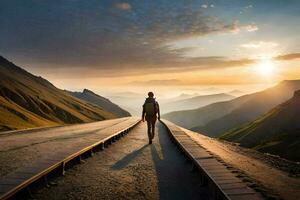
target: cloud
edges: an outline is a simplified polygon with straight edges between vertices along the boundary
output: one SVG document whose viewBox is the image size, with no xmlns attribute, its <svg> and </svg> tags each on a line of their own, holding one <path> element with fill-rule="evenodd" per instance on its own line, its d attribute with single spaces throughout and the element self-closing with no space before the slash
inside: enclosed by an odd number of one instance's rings
<svg viewBox="0 0 300 200">
<path fill-rule="evenodd" d="M 258 42 L 253 42 L 240 45 L 242 47 L 247 49 L 251 49 L 266 48 L 273 48 L 279 46 L 279 44 L 274 42 L 256 41 Z"/>
<path fill-rule="evenodd" d="M 254 79 L 250 77 L 245 78 L 243 77 L 236 77 L 235 75 L 217 76 L 213 77 L 209 77 L 205 75 L 199 75 L 199 79 L 188 79 L 185 77 L 179 77 L 183 79 L 181 80 L 177 79 L 167 80 L 169 79 L 163 80 L 158 80 L 140 81 L 136 81 L 128 82 L 128 85 L 141 86 L 141 87 L 148 86 L 154 87 L 161 86 L 176 86 L 174 87 L 183 86 L 187 86 L 212 85 L 229 85 L 240 84 L 238 85 L 245 84 L 255 84 L 263 82 L 259 79 Z M 201 90 L 202 92 L 215 90 L 217 89 L 211 87 L 204 90 Z"/>
<path fill-rule="evenodd" d="M 206 8 L 204 9 L 211 7 L 209 8 L 214 8 L 215 7 L 214 4 L 206 5 L 208 4 L 203 4 L 202 3 L 201 8 Z"/>
<path fill-rule="evenodd" d="M 141 81 L 137 81 L 129 82 L 130 85 L 144 85 L 151 86 L 162 85 L 166 86 L 171 85 L 177 85 L 181 84 L 181 81 L 177 79 L 167 79 L 165 80 L 155 80 Z"/>
<path fill-rule="evenodd" d="M 231 31 L 229 32 L 235 33 L 233 34 L 237 34 L 243 31 L 249 32 L 253 32 L 258 30 L 259 29 L 256 24 L 252 23 L 253 24 L 245 24 L 247 25 L 239 24 L 241 23 L 237 20 L 232 23 L 225 26 Z"/>
<path fill-rule="evenodd" d="M 131 6 L 129 3 L 116 3 L 115 5 L 114 3 L 114 8 L 121 10 L 131 10 L 132 7 Z"/>
<path fill-rule="evenodd" d="M 250 63 L 246 60 L 235 61 L 224 58 L 209 57 L 191 58 L 185 57 L 186 49 L 173 49 L 165 45 L 169 42 L 190 37 L 199 37 L 214 34 L 242 31 L 244 26 L 237 21 L 233 22 L 228 22 L 217 17 L 204 14 L 201 10 L 195 10 L 192 3 L 183 7 L 179 0 L 172 3 L 158 3 L 150 0 L 147 5 L 141 1 L 133 1 L 129 3 L 117 3 L 112 6 L 117 9 L 111 9 L 111 1 L 101 1 L 97 4 L 93 1 L 87 1 L 83 5 L 82 1 L 62 2 L 59 6 L 52 1 L 45 1 L 45 3 L 36 3 L 25 9 L 19 9 L 18 14 L 9 12 L 0 12 L 0 18 L 7 18 L 11 19 L 2 25 L 3 29 L 0 33 L 0 41 L 1 47 L 7 55 L 13 55 L 17 60 L 30 66 L 57 74 L 57 69 L 64 72 L 63 76 L 76 76 L 75 72 L 80 76 L 84 71 L 91 76 L 111 76 L 142 73 L 146 70 L 151 72 L 160 71 L 167 72 L 171 71 L 198 70 L 204 68 L 231 67 Z M 9 1 L 7 11 L 16 7 L 14 1 Z M 126 10 L 131 9 L 135 7 L 134 12 L 120 12 L 119 10 Z M 23 34 L 15 35 L 16 31 Z M 40 12 L 35 13 L 36 9 Z"/>
<path fill-rule="evenodd" d="M 58 79 L 70 79 L 86 77 L 93 78 L 117 77 L 136 76 L 154 74 L 160 74 L 158 75 L 173 73 L 178 73 L 190 71 L 198 71 L 210 69 L 220 69 L 240 67 L 244 67 L 252 64 L 258 61 L 249 59 L 231 59 L 224 57 L 218 57 L 214 56 L 210 57 L 205 57 L 187 58 L 169 55 L 165 60 L 163 54 L 160 60 L 145 59 L 135 60 L 135 63 L 131 62 L 127 63 L 124 59 L 124 63 L 118 63 L 111 65 L 112 63 L 107 67 L 74 66 L 71 68 L 68 66 L 60 65 L 56 65 L 54 69 L 52 65 L 48 66 L 44 64 L 42 69 L 38 64 L 35 71 L 40 73 L 41 70 L 49 76 Z M 171 80 L 164 83 L 168 84 L 171 82 L 175 82 L 175 80 Z M 160 51 L 156 54 L 165 53 Z M 58 68 L 60 73 L 56 73 Z"/>
<path fill-rule="evenodd" d="M 245 25 L 244 28 L 246 31 L 251 32 L 257 31 L 258 29 L 257 25 L 253 24 L 248 24 L 250 25 Z"/>
<path fill-rule="evenodd" d="M 249 5 L 244 7 L 246 8 L 244 9 L 249 9 L 253 8 L 253 5 Z"/>
<path fill-rule="evenodd" d="M 248 5 L 242 8 L 242 10 L 238 13 L 242 14 L 248 12 L 248 10 L 252 9 L 253 7 L 253 5 L 249 4 L 251 5 Z"/>
<path fill-rule="evenodd" d="M 290 60 L 299 59 L 300 57 L 300 53 L 293 53 L 289 54 L 280 55 L 274 58 L 277 60 Z"/>
</svg>

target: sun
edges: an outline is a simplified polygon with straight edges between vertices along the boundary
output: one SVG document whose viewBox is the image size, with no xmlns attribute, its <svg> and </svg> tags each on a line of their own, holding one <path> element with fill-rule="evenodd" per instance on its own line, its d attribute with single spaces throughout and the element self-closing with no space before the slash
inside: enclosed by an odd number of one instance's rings
<svg viewBox="0 0 300 200">
<path fill-rule="evenodd" d="M 260 61 L 256 67 L 256 72 L 261 75 L 264 76 L 271 76 L 273 73 L 275 68 L 274 64 L 271 59 L 264 59 Z"/>
</svg>

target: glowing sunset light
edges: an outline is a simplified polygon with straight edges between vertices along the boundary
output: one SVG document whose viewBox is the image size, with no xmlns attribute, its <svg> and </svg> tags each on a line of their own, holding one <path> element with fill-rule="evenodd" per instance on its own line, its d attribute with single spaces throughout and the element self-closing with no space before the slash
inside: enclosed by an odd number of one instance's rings
<svg viewBox="0 0 300 200">
<path fill-rule="evenodd" d="M 273 63 L 271 59 L 265 59 L 261 60 L 257 65 L 256 68 L 256 72 L 261 75 L 264 76 L 268 76 L 268 77 L 272 75 L 274 72 L 275 68 L 274 61 Z"/>
</svg>

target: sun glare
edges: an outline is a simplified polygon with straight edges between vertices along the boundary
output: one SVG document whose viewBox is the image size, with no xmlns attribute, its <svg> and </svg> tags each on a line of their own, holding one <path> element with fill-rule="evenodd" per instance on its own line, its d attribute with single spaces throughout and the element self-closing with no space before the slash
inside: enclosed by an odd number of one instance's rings
<svg viewBox="0 0 300 200">
<path fill-rule="evenodd" d="M 263 59 L 265 60 L 261 60 L 256 67 L 256 71 L 261 75 L 266 76 L 271 76 L 273 74 L 274 70 L 274 63 L 269 59 Z"/>
</svg>

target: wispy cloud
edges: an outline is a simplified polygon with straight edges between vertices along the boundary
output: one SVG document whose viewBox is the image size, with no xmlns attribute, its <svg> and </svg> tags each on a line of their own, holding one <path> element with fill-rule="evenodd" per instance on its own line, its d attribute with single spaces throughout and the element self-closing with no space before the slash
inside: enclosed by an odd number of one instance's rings
<svg viewBox="0 0 300 200">
<path fill-rule="evenodd" d="M 214 8 L 216 6 L 213 4 L 208 5 L 210 4 L 203 4 L 202 3 L 201 8 L 206 8 L 204 9 L 210 8 Z"/>
<path fill-rule="evenodd" d="M 240 45 L 241 47 L 249 49 L 267 48 L 273 48 L 279 46 L 279 44 L 275 42 L 258 41 L 257 41 L 253 42 L 252 42 Z"/>
<path fill-rule="evenodd" d="M 155 80 L 141 81 L 137 81 L 129 82 L 130 85 L 140 85 L 155 86 L 160 85 L 158 86 L 165 85 L 163 86 L 174 85 L 178 85 L 183 83 L 180 80 L 176 79 L 167 79 L 165 80 Z"/>
<path fill-rule="evenodd" d="M 106 76 L 123 76 L 147 73 L 159 73 L 180 72 L 207 69 L 239 67 L 253 64 L 255 60 L 244 58 L 234 60 L 230 45 L 235 47 L 240 45 L 235 41 L 248 41 L 263 38 L 259 31 L 259 24 L 233 21 L 237 17 L 232 15 L 231 10 L 227 10 L 228 4 L 222 3 L 214 5 L 209 3 L 204 4 L 194 1 L 176 1 L 172 0 L 162 1 L 113 1 L 109 0 L 97 1 L 62 1 L 60 5 L 51 0 L 39 1 L 27 0 L 32 3 L 16 3 L 19 1 L 0 1 L 0 7 L 7 8 L 0 12 L 0 19 L 11 19 L 9 20 L 0 20 L 1 27 L 0 36 L 1 51 L 12 58 L 45 71 L 51 71 L 59 76 L 56 69 L 66 72 L 61 77 L 72 76 L 82 76 L 82 75 L 99 77 Z M 177 41 L 191 38 L 200 38 L 205 37 L 206 41 L 215 41 L 196 48 L 204 48 L 202 57 L 187 57 L 187 49 L 170 49 L 166 44 Z M 246 42 L 239 48 L 243 51 L 254 51 L 263 46 L 275 46 L 279 44 L 257 41 L 259 42 Z M 210 46 L 221 51 L 207 53 Z M 232 5 L 235 11 L 240 10 L 241 6 Z M 277 59 L 288 59 L 295 58 L 286 56 Z M 229 40 L 224 42 L 223 38 L 228 36 Z M 225 55 L 223 57 L 208 55 Z M 232 35 L 232 33 L 239 33 L 239 35 Z"/>
<path fill-rule="evenodd" d="M 240 67 L 245 67 L 252 64 L 256 62 L 256 60 L 248 59 L 231 59 L 224 57 L 208 57 L 186 58 L 174 55 L 165 55 L 169 57 L 167 58 L 163 55 L 159 55 L 164 53 L 164 51 L 158 51 L 156 55 L 151 56 L 151 59 L 144 58 L 134 60 L 135 62 L 133 63 L 131 58 L 127 58 L 130 62 L 124 59 L 122 63 L 110 63 L 109 67 L 103 67 L 99 68 L 93 67 L 83 67 L 73 68 L 71 71 L 69 67 L 60 66 L 60 74 L 57 74 L 57 70 L 49 67 L 47 73 L 54 73 L 57 78 L 60 76 L 64 78 L 75 78 L 82 77 L 82 74 L 89 77 L 111 77 L 134 76 L 139 76 L 142 74 L 146 75 L 153 74 L 160 74 L 158 75 L 173 73 L 180 73 L 190 71 L 190 72 L 211 69 L 220 69 Z M 169 84 L 176 81 L 172 79 L 164 83 Z M 156 79 L 153 83 L 158 82 Z"/>
<path fill-rule="evenodd" d="M 244 27 L 246 31 L 251 32 L 257 31 L 259 29 L 257 25 L 253 23 L 252 24 L 246 25 Z"/>
<path fill-rule="evenodd" d="M 115 5 L 114 3 L 114 8 L 121 10 L 131 10 L 132 7 L 131 6 L 129 3 L 116 3 Z"/>
<path fill-rule="evenodd" d="M 275 59 L 280 60 L 289 60 L 300 59 L 300 53 L 289 53 L 291 54 L 280 55 L 276 57 L 275 58 Z"/>
<path fill-rule="evenodd" d="M 251 32 L 257 31 L 259 29 L 257 25 L 255 23 L 247 24 L 239 24 L 241 23 L 237 20 L 233 22 L 232 25 L 231 32 L 236 34 L 242 32 L 242 31 Z"/>
<path fill-rule="evenodd" d="M 249 4 L 251 5 L 248 5 L 242 8 L 242 11 L 241 9 L 240 14 L 242 14 L 253 8 L 253 5 Z"/>
<path fill-rule="evenodd" d="M 90 69 L 97 71 L 112 69 L 117 73 L 122 70 L 131 72 L 141 69 L 168 69 L 187 67 L 197 68 L 231 66 L 235 66 L 237 62 L 218 58 L 186 58 L 184 49 L 171 49 L 164 45 L 169 41 L 173 41 L 190 37 L 200 37 L 212 34 L 226 33 L 244 30 L 244 26 L 238 22 L 227 22 L 217 17 L 208 15 L 190 6 L 183 6 L 178 2 L 170 4 L 158 4 L 151 1 L 147 8 L 140 2 L 122 2 L 114 4 L 109 3 L 96 7 L 91 1 L 85 4 L 89 11 L 78 10 L 80 1 L 64 7 L 64 2 L 59 8 L 51 7 L 51 0 L 45 4 L 50 8 L 44 12 L 39 12 L 42 17 L 37 17 L 28 13 L 28 10 L 24 9 L 22 15 L 14 16 L 13 20 L 22 21 L 22 26 L 15 21 L 10 22 L 16 26 L 6 26 L 6 33 L 12 33 L 5 36 L 0 35 L 1 46 L 9 52 L 13 52 L 20 59 L 29 64 L 33 61 L 56 69 L 58 65 L 73 69 L 77 68 Z M 32 10 L 43 10 L 42 4 L 33 4 Z M 138 7 L 132 12 L 120 12 L 117 10 L 129 10 L 133 7 Z M 14 41 L 19 41 L 17 46 L 11 45 Z M 16 36 L 15 32 L 22 32 L 22 35 Z M 48 21 L 47 26 L 44 25 L 44 20 Z M 117 9 L 108 9 L 112 6 Z M 9 27 L 18 27 L 12 29 Z"/>
<path fill-rule="evenodd" d="M 253 8 L 253 5 L 250 4 L 250 5 L 245 6 L 245 9 L 249 9 Z"/>
</svg>

